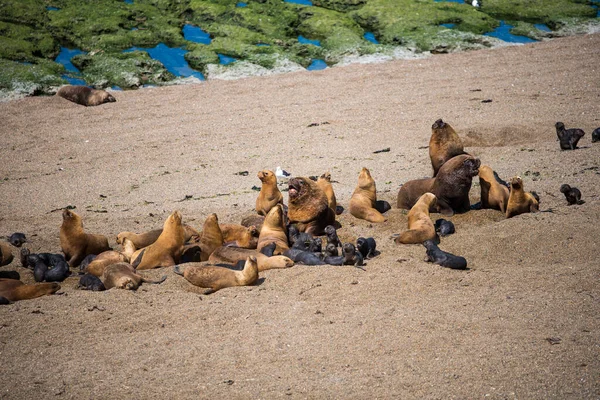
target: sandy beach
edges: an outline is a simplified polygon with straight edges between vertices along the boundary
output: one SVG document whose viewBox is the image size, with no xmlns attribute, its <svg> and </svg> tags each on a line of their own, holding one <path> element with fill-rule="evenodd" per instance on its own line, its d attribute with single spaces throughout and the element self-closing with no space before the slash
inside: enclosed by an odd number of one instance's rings
<svg viewBox="0 0 600 400">
<path fill-rule="evenodd" d="M 462 399 L 600 399 L 600 193 L 600 143 L 591 143 L 591 132 L 600 126 L 600 33 L 495 49 L 433 56 L 429 58 L 330 68 L 326 70 L 113 93 L 118 102 L 86 108 L 57 97 L 35 97 L 0 104 L 1 167 L 0 235 L 25 232 L 31 252 L 60 252 L 61 208 L 71 205 L 83 219 L 86 231 L 106 235 L 114 249 L 118 232 L 158 229 L 173 210 L 180 210 L 186 223 L 200 229 L 208 214 L 217 213 L 220 222 L 239 223 L 244 216 L 254 214 L 258 170 L 280 166 L 296 176 L 318 175 L 330 170 L 337 199 L 346 209 L 362 166 L 369 168 L 377 183 L 378 197 L 393 204 L 385 223 L 373 224 L 352 217 L 347 211 L 338 217 L 340 237 L 346 242 L 373 235 L 382 254 L 368 261 L 364 271 L 350 266 L 300 266 L 263 272 L 256 286 L 224 289 L 208 296 L 168 268 L 146 272 L 147 277 L 169 276 L 162 285 L 144 285 L 137 291 L 80 292 L 76 272 L 61 284 L 59 294 L 0 306 L 0 399 L 292 398 L 339 399 L 391 398 Z M 427 147 L 433 122 L 441 117 L 453 126 L 465 143 L 466 150 L 507 179 L 520 174 L 526 189 L 538 192 L 542 212 L 505 219 L 501 211 L 477 210 L 448 218 L 456 225 L 456 234 L 441 239 L 441 249 L 467 258 L 468 271 L 449 270 L 423 261 L 426 252 L 422 245 L 396 245 L 391 236 L 406 229 L 408 212 L 395 208 L 398 189 L 406 181 L 432 175 Z M 576 151 L 560 151 L 554 126 L 558 120 L 587 132 Z M 564 182 L 580 189 L 586 204 L 569 206 L 559 189 Z M 33 275 L 16 260 L 0 270 L 18 270 L 24 282 L 33 283 Z M 476 177 L 470 195 L 472 204 L 479 201 L 480 189 Z"/>
</svg>

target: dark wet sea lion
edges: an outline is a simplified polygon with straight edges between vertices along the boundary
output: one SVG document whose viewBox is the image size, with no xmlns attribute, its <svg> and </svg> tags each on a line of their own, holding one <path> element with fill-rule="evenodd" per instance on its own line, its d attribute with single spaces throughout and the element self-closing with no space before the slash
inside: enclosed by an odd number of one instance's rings
<svg viewBox="0 0 600 400">
<path fill-rule="evenodd" d="M 224 288 L 236 286 L 244 286 L 253 285 L 258 280 L 259 272 L 256 257 L 250 256 L 246 259 L 243 271 L 239 271 L 224 267 L 194 263 L 181 264 L 174 267 L 174 272 L 179 275 L 182 275 L 187 281 L 196 286 L 211 289 L 204 294 L 212 293 Z"/>
<path fill-rule="evenodd" d="M 467 262 L 465 258 L 460 256 L 456 256 L 450 253 L 441 250 L 434 241 L 428 240 L 422 243 L 427 248 L 425 261 L 434 263 L 447 268 L 463 270 L 467 268 Z"/>
<path fill-rule="evenodd" d="M 274 254 L 276 247 L 276 243 L 274 242 L 272 242 L 267 245 L 263 246 L 263 248 L 259 251 L 263 254 L 269 257 L 272 257 Z"/>
<path fill-rule="evenodd" d="M 86 106 L 95 106 L 110 102 L 115 102 L 116 100 L 111 94 L 103 90 L 99 90 L 80 85 L 67 85 L 62 87 L 57 91 L 56 95 L 78 104 Z"/>
<path fill-rule="evenodd" d="M 16 232 L 12 234 L 8 237 L 8 239 L 9 243 L 16 247 L 21 247 L 24 243 L 28 242 L 27 241 L 25 234 L 17 232 Z"/>
<path fill-rule="evenodd" d="M 573 205 L 576 204 L 580 205 L 585 203 L 585 201 L 581 200 L 581 193 L 579 189 L 575 187 L 571 187 L 571 186 L 567 184 L 563 184 L 560 188 L 560 192 L 564 194 L 569 205 Z"/>
<path fill-rule="evenodd" d="M 60 230 L 60 242 L 61 248 L 70 267 L 76 268 L 87 255 L 92 254 L 98 254 L 111 249 L 108 243 L 108 239 L 103 235 L 86 233 L 83 228 L 82 218 L 79 215 L 68 209 L 64 209 L 62 214 L 63 220 Z"/>
<path fill-rule="evenodd" d="M 433 177 L 437 176 L 438 171 L 444 163 L 450 159 L 458 155 L 465 154 L 463 144 L 459 136 L 449 124 L 445 123 L 442 119 L 438 119 L 432 126 L 432 133 L 429 144 L 429 153 L 433 169 L 434 170 Z"/>
<path fill-rule="evenodd" d="M 379 254 L 376 250 L 376 242 L 374 238 L 370 237 L 366 238 L 362 237 L 359 237 L 356 242 L 356 248 L 363 256 L 366 259 L 374 257 Z"/>
<path fill-rule="evenodd" d="M 136 290 L 143 282 L 146 283 L 158 284 L 164 282 L 168 276 L 165 275 L 158 281 L 149 280 L 138 274 L 136 272 L 133 266 L 127 263 L 116 263 L 105 268 L 103 275 L 101 279 L 104 285 L 107 290 L 114 287 L 119 289 Z"/>
<path fill-rule="evenodd" d="M 279 269 L 291 267 L 295 264 L 290 258 L 283 256 L 274 256 L 270 257 L 265 255 L 254 249 L 247 249 L 234 247 L 222 246 L 214 250 L 207 261 L 212 264 L 225 263 L 234 264 L 241 260 L 245 260 L 250 256 L 256 257 L 258 265 L 259 272 L 271 269 Z"/>
<path fill-rule="evenodd" d="M 577 148 L 577 144 L 580 139 L 585 135 L 585 132 L 581 129 L 576 128 L 566 129 L 564 123 L 560 122 L 556 122 L 555 126 L 557 134 L 560 144 L 561 150 L 573 150 Z"/>
<path fill-rule="evenodd" d="M 344 265 L 353 265 L 356 267 L 361 268 L 364 264 L 364 258 L 360 252 L 356 248 L 352 243 L 345 243 L 342 248 L 343 249 Z"/>
<path fill-rule="evenodd" d="M 21 251 L 21 260 L 22 266 L 33 270 L 34 278 L 36 282 L 41 282 L 45 281 L 50 282 L 61 282 L 70 275 L 70 270 L 66 259 L 60 254 L 45 253 L 31 254 L 28 249 L 24 248 Z"/>
<path fill-rule="evenodd" d="M 261 189 L 256 200 L 256 210 L 259 215 L 266 216 L 272 208 L 278 204 L 283 204 L 283 196 L 279 190 L 277 184 L 277 178 L 272 170 L 264 170 L 257 172 L 257 177 L 262 181 Z"/>
<path fill-rule="evenodd" d="M 324 265 L 325 263 L 317 254 L 313 252 L 292 247 L 284 252 L 283 255 L 293 260 L 295 264 L 312 265 Z"/>
<path fill-rule="evenodd" d="M 600 127 L 597 127 L 592 133 L 592 143 L 594 143 L 600 141 Z"/>
<path fill-rule="evenodd" d="M 517 215 L 530 212 L 539 212 L 539 203 L 534 196 L 524 191 L 523 182 L 520 177 L 516 176 L 511 179 L 511 187 L 509 199 L 507 204 L 506 217 L 510 218 Z"/>
<path fill-rule="evenodd" d="M 98 291 L 102 291 L 106 290 L 106 289 L 100 278 L 91 274 L 82 275 L 79 281 L 78 288 L 82 290 Z"/>
<path fill-rule="evenodd" d="M 288 232 L 288 242 L 291 247 L 295 242 L 300 232 L 299 232 L 298 228 L 295 224 L 291 224 L 287 226 Z"/>
<path fill-rule="evenodd" d="M 363 167 L 358 178 L 358 183 L 350 199 L 349 210 L 352 215 L 357 218 L 366 220 L 375 223 L 381 223 L 386 221 L 386 218 L 375 208 L 377 203 L 376 186 L 375 182 L 367 168 Z M 384 207 L 382 204 L 380 207 Z"/>
<path fill-rule="evenodd" d="M 434 207 L 435 203 L 437 200 L 434 194 L 428 192 L 422 195 L 417 202 L 411 209 L 408 214 L 408 230 L 401 233 L 395 240 L 396 243 L 413 244 L 423 243 L 424 241 L 434 239 L 437 234 L 433 223 L 429 215 L 429 210 Z"/>
<path fill-rule="evenodd" d="M 185 232 L 182 223 L 182 217 L 180 211 L 175 211 L 168 216 L 164 223 L 162 232 L 156 241 L 149 246 L 137 251 L 131 256 L 132 264 L 137 270 L 140 270 L 172 266 L 178 263 L 183 251 L 183 246 L 185 242 Z"/>
<path fill-rule="evenodd" d="M 329 225 L 325 227 L 324 231 L 326 235 L 327 239 L 327 244 L 332 244 L 336 247 L 342 247 L 342 244 L 337 234 L 337 232 L 336 228 L 332 225 Z"/>
<path fill-rule="evenodd" d="M 309 179 L 304 177 L 296 177 L 289 180 L 288 185 L 289 185 L 288 218 L 290 224 L 296 224 L 300 232 L 307 232 L 316 235 L 321 235 L 325 226 L 335 223 L 335 212 L 329 207 L 327 198 L 325 194 L 316 183 Z"/>
<path fill-rule="evenodd" d="M 332 243 L 328 243 L 324 251 L 324 256 L 330 256 L 335 257 L 339 256 L 338 246 L 337 246 Z"/>
<path fill-rule="evenodd" d="M 479 169 L 479 178 L 481 193 L 481 208 L 486 209 L 496 209 L 505 212 L 509 196 L 509 190 L 505 182 L 501 180 L 497 174 L 489 166 L 483 165 Z"/>
<path fill-rule="evenodd" d="M 182 253 L 180 258 L 179 263 L 196 262 L 200 262 L 202 258 L 202 254 L 201 247 L 195 243 L 192 243 L 184 245 Z"/>
<path fill-rule="evenodd" d="M 315 237 L 311 242 L 309 245 L 309 251 L 312 252 L 318 253 L 322 252 L 322 238 L 318 237 Z"/>
<path fill-rule="evenodd" d="M 455 233 L 455 228 L 454 224 L 450 221 L 443 219 L 437 219 L 435 222 L 435 229 L 439 236 L 443 237 Z"/>
<path fill-rule="evenodd" d="M 310 246 L 313 241 L 314 237 L 310 234 L 305 232 L 302 232 L 297 235 L 293 245 L 292 244 L 292 248 L 308 251 Z"/>
<path fill-rule="evenodd" d="M 31 299 L 52 294 L 58 291 L 62 287 L 57 283 L 42 283 L 30 285 L 25 284 L 19 280 L 11 279 L 0 279 L 0 298 L 3 298 L 11 302 L 22 300 Z M 2 304 L 7 304 L 5 300 Z"/>
<path fill-rule="evenodd" d="M 0 241 L 0 266 L 8 265 L 12 262 L 14 257 L 13 256 L 11 246 L 6 242 Z"/>
</svg>

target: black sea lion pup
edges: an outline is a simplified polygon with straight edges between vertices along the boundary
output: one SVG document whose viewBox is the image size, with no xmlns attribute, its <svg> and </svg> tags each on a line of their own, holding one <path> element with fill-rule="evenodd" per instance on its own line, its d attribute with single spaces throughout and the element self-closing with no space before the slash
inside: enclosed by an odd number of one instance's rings
<svg viewBox="0 0 600 400">
<path fill-rule="evenodd" d="M 458 155 L 465 154 L 463 144 L 459 136 L 449 124 L 445 123 L 442 119 L 438 119 L 432 126 L 432 133 L 429 144 L 429 153 L 433 169 L 434 170 L 433 177 L 435 177 L 443 164 L 450 159 Z"/>
<path fill-rule="evenodd" d="M 57 283 L 42 283 L 30 285 L 25 284 L 19 280 L 11 279 L 0 279 L 0 297 L 5 299 L 2 304 L 7 304 L 7 301 L 12 302 L 22 300 L 31 299 L 52 294 L 58 291 L 62 287 Z"/>
<path fill-rule="evenodd" d="M 308 251 L 310 246 L 314 239 L 312 235 L 308 233 L 304 232 L 300 232 L 297 236 L 292 247 L 293 248 Z"/>
<path fill-rule="evenodd" d="M 91 274 L 86 274 L 81 276 L 77 288 L 83 290 L 98 291 L 102 291 L 106 290 L 106 289 L 100 278 Z"/>
<path fill-rule="evenodd" d="M 321 235 L 325 226 L 335 223 L 335 212 L 329 207 L 327 197 L 321 188 L 313 181 L 304 177 L 296 177 L 289 180 L 289 191 L 288 212 L 287 214 L 290 224 L 296 224 L 300 232 L 307 232 L 316 235 Z"/>
<path fill-rule="evenodd" d="M 599 127 L 595 129 L 592 134 L 592 143 L 594 143 L 600 141 L 600 127 Z"/>
<path fill-rule="evenodd" d="M 358 250 L 363 256 L 366 259 L 374 257 L 379 254 L 376 250 L 376 242 L 374 238 L 370 237 L 369 238 L 359 237 L 356 242 L 356 246 Z"/>
<path fill-rule="evenodd" d="M 62 87 L 57 91 L 56 95 L 78 104 L 86 106 L 95 106 L 110 102 L 115 102 L 116 100 L 111 94 L 103 90 L 99 90 L 80 85 L 67 85 Z"/>
<path fill-rule="evenodd" d="M 337 234 L 336 228 L 332 225 L 329 225 L 325 227 L 324 231 L 326 235 L 327 239 L 327 244 L 331 244 L 335 246 L 336 247 L 342 247 L 342 244 Z"/>
<path fill-rule="evenodd" d="M 459 269 L 463 270 L 467 268 L 467 262 L 465 258 L 460 256 L 456 256 L 450 253 L 442 251 L 433 240 L 428 240 L 422 243 L 427 248 L 425 262 L 432 262 L 441 266 L 453 269 Z"/>
<path fill-rule="evenodd" d="M 298 228 L 295 224 L 291 224 L 287 226 L 288 230 L 288 240 L 289 246 L 292 246 L 295 242 L 300 232 L 299 232 Z"/>
<path fill-rule="evenodd" d="M 13 246 L 17 247 L 21 247 L 23 243 L 27 242 L 25 234 L 17 232 L 16 232 L 8 236 L 8 240 Z"/>
<path fill-rule="evenodd" d="M 324 265 L 325 263 L 317 254 L 310 251 L 300 249 L 292 247 L 284 252 L 283 255 L 290 258 L 292 260 L 297 264 L 310 265 Z"/>
<path fill-rule="evenodd" d="M 62 214 L 63 220 L 60 230 L 60 242 L 61 248 L 70 267 L 74 268 L 78 266 L 85 257 L 90 254 L 98 254 L 111 249 L 108 244 L 108 240 L 105 235 L 93 234 L 89 234 L 84 231 L 81 217 L 68 209 L 64 209 Z"/>
<path fill-rule="evenodd" d="M 577 148 L 577 144 L 580 139 L 586 134 L 582 129 L 575 128 L 569 129 L 565 129 L 565 125 L 561 122 L 556 122 L 555 126 L 558 138 L 560 142 L 560 146 L 562 150 L 573 150 Z"/>
<path fill-rule="evenodd" d="M 581 200 L 581 193 L 579 189 L 575 187 L 571 187 L 571 186 L 567 184 L 563 184 L 560 188 L 560 192 L 564 194 L 569 205 L 573 205 L 576 204 L 580 205 L 585 203 L 585 201 Z"/>
<path fill-rule="evenodd" d="M 13 258 L 12 250 L 10 246 L 7 242 L 0 242 L 0 266 L 2 266 L 7 265 L 11 263 L 14 257 Z"/>
<path fill-rule="evenodd" d="M 272 257 L 274 254 L 276 248 L 276 244 L 275 242 L 271 242 L 270 244 L 263 246 L 263 248 L 259 251 L 263 254 L 269 257 Z"/>
<path fill-rule="evenodd" d="M 331 243 L 328 243 L 325 248 L 324 253 L 324 257 L 331 256 L 331 257 L 335 257 L 339 256 L 339 254 L 338 247 Z"/>
<path fill-rule="evenodd" d="M 347 243 L 343 245 L 344 265 L 353 265 L 356 267 L 365 270 L 362 267 L 364 263 L 364 259 L 362 255 L 356 248 L 352 243 Z"/>
<path fill-rule="evenodd" d="M 443 219 L 437 219 L 435 222 L 435 229 L 438 235 L 442 237 L 455 233 L 455 228 L 454 224 L 450 221 Z"/>
<path fill-rule="evenodd" d="M 174 267 L 174 273 L 182 276 L 193 285 L 210 289 L 203 294 L 209 294 L 228 287 L 253 285 L 258 279 L 259 274 L 256 257 L 250 256 L 246 259 L 243 271 L 238 271 L 223 267 L 208 265 L 201 265 L 194 263 L 181 264 Z"/>
<path fill-rule="evenodd" d="M 322 252 L 322 238 L 318 237 L 317 237 L 313 239 L 309 245 L 309 251 L 318 253 Z"/>
<path fill-rule="evenodd" d="M 105 269 L 102 277 L 102 281 L 106 289 L 110 289 L 114 287 L 119 289 L 136 290 L 143 282 L 146 283 L 159 284 L 165 281 L 168 275 L 164 275 L 160 280 L 156 281 L 149 280 L 136 273 L 133 266 L 124 262 L 110 265 Z"/>
</svg>

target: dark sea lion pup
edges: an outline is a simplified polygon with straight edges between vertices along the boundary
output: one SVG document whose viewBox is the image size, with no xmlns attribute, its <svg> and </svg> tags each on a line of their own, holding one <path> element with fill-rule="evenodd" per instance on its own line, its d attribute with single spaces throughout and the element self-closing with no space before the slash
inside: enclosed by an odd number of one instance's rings
<svg viewBox="0 0 600 400">
<path fill-rule="evenodd" d="M 81 276 L 79 283 L 77 287 L 82 290 L 97 291 L 102 291 L 106 290 L 106 289 L 100 278 L 91 274 L 86 274 Z"/>
<path fill-rule="evenodd" d="M 435 222 L 435 229 L 439 236 L 443 237 L 455 233 L 455 228 L 454 224 L 450 221 L 443 219 L 437 219 Z"/>
<path fill-rule="evenodd" d="M 17 232 L 15 232 L 8 237 L 8 241 L 14 246 L 17 247 L 21 247 L 23 243 L 27 242 L 25 234 Z"/>
<path fill-rule="evenodd" d="M 463 270 L 467 268 L 467 262 L 465 258 L 460 256 L 456 256 L 450 253 L 442 251 L 433 240 L 428 240 L 422 243 L 427 248 L 425 262 L 432 262 L 447 268 Z"/>
<path fill-rule="evenodd" d="M 115 102 L 116 100 L 111 94 L 103 90 L 98 90 L 90 88 L 86 86 L 78 85 L 67 85 L 62 87 L 57 91 L 56 95 L 78 104 L 86 106 L 95 106 L 110 102 Z"/>
<path fill-rule="evenodd" d="M 203 294 L 209 294 L 228 287 L 253 285 L 258 280 L 259 274 L 256 257 L 248 256 L 245 262 L 243 270 L 239 271 L 224 267 L 209 265 L 205 265 L 194 263 L 181 264 L 174 267 L 174 272 L 179 275 L 183 276 L 187 281 L 196 286 L 209 289 Z"/>
<path fill-rule="evenodd" d="M 463 144 L 459 136 L 449 124 L 445 123 L 442 119 L 438 119 L 432 126 L 432 133 L 429 144 L 429 153 L 433 169 L 434 170 L 433 177 L 435 177 L 443 164 L 450 159 L 458 155 L 465 154 Z"/>
<path fill-rule="evenodd" d="M 599 142 L 600 140 L 600 127 L 599 127 L 595 129 L 592 134 L 592 143 Z"/>
<path fill-rule="evenodd" d="M 564 194 L 569 205 L 573 205 L 576 204 L 580 205 L 585 203 L 585 201 L 581 200 L 581 193 L 579 189 L 575 187 L 571 187 L 571 186 L 567 184 L 563 184 L 560 188 L 560 192 Z"/>
<path fill-rule="evenodd" d="M 342 247 L 342 244 L 337 234 L 336 228 L 332 225 L 329 225 L 325 227 L 324 231 L 326 235 L 327 239 L 327 244 L 331 244 L 335 246 L 336 247 Z"/>
<path fill-rule="evenodd" d="M 68 209 L 64 209 L 62 214 L 63 220 L 60 230 L 60 242 L 61 248 L 70 267 L 73 268 L 77 267 L 86 256 L 90 254 L 98 254 L 111 249 L 108 244 L 108 240 L 105 235 L 93 234 L 89 234 L 84 231 L 81 217 Z"/>
<path fill-rule="evenodd" d="M 304 177 L 296 177 L 289 180 L 288 185 L 289 185 L 288 218 L 290 224 L 296 224 L 300 232 L 307 232 L 316 235 L 321 235 L 325 227 L 335 223 L 335 212 L 329 207 L 327 197 L 320 187 L 316 183 L 309 179 Z"/>
<path fill-rule="evenodd" d="M 356 242 L 357 249 L 363 256 L 366 259 L 376 256 L 380 252 L 376 252 L 376 242 L 374 238 L 370 237 L 369 238 L 359 237 Z"/>
<path fill-rule="evenodd" d="M 582 129 L 575 128 L 569 129 L 565 129 L 565 125 L 561 122 L 556 122 L 555 126 L 558 138 L 560 142 L 560 146 L 562 150 L 573 150 L 577 148 L 577 144 L 580 139 L 586 134 Z"/>
</svg>

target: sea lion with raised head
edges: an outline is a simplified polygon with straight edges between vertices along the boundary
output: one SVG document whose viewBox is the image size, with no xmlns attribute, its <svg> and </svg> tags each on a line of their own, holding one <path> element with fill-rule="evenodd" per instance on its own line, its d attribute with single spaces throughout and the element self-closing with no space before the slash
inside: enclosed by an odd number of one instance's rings
<svg viewBox="0 0 600 400">
<path fill-rule="evenodd" d="M 120 232 L 117 236 L 116 242 L 119 244 L 123 244 L 124 239 L 129 239 L 134 245 L 136 249 L 140 249 L 148 246 L 155 242 L 163 231 L 162 227 L 161 229 L 157 229 L 138 234 L 131 232 L 126 231 Z M 191 240 L 195 241 L 199 239 L 199 232 L 189 225 L 183 224 L 185 234 L 184 237 L 186 243 Z"/>
<path fill-rule="evenodd" d="M 437 234 L 433 223 L 429 215 L 429 210 L 434 206 L 437 199 L 434 194 L 428 192 L 422 195 L 415 205 L 411 209 L 408 214 L 408 230 L 400 234 L 395 240 L 396 243 L 413 244 L 423 243 L 424 241 L 434 239 Z"/>
<path fill-rule="evenodd" d="M 90 254 L 98 254 L 111 249 L 108 244 L 108 240 L 106 236 L 98 234 L 89 234 L 84 231 L 83 227 L 82 218 L 74 212 L 65 208 L 62 213 L 63 221 L 60 230 L 60 242 L 61 248 L 70 267 L 73 268 L 77 267 L 84 258 Z"/>
<path fill-rule="evenodd" d="M 156 241 L 147 247 L 136 251 L 131 257 L 133 267 L 140 270 L 172 266 L 178 263 L 183 250 L 183 246 L 185 242 L 185 234 L 182 222 L 182 217 L 180 211 L 175 211 L 167 217 L 164 223 L 162 232 Z"/>
<path fill-rule="evenodd" d="M 497 179 L 497 175 L 489 166 L 483 165 L 479 169 L 479 178 L 481 193 L 481 208 L 486 209 L 496 209 L 505 212 L 509 196 L 509 188 L 506 186 Z"/>
<path fill-rule="evenodd" d="M 510 218 L 517 215 L 530 212 L 539 212 L 539 203 L 533 195 L 524 191 L 523 180 L 518 176 L 516 176 L 511 179 L 511 188 L 506 211 L 506 217 Z"/>
<path fill-rule="evenodd" d="M 581 193 L 579 189 L 575 187 L 571 187 L 571 186 L 567 184 L 563 184 L 560 188 L 560 192 L 564 194 L 569 205 L 573 205 L 575 204 L 580 205 L 585 203 L 585 201 L 581 200 Z"/>
<path fill-rule="evenodd" d="M 96 256 L 94 260 L 89 263 L 87 267 L 83 270 L 84 272 L 98 277 L 102 276 L 105 268 L 110 265 L 121 262 L 125 262 L 129 263 L 136 249 L 132 241 L 126 238 L 122 240 L 123 251 L 118 251 L 112 250 L 103 252 Z"/>
<path fill-rule="evenodd" d="M 376 240 L 372 237 L 365 238 L 363 237 L 359 237 L 356 242 L 356 248 L 362 255 L 366 259 L 373 257 L 380 253 L 376 249 Z"/>
<path fill-rule="evenodd" d="M 256 200 L 256 210 L 259 215 L 266 216 L 273 207 L 278 204 L 283 204 L 283 196 L 279 190 L 277 184 L 277 178 L 273 171 L 265 169 L 257 173 L 257 176 L 260 180 L 262 184 L 259 194 Z"/>
<path fill-rule="evenodd" d="M 165 275 L 157 281 L 149 280 L 138 274 L 136 272 L 133 266 L 127 263 L 116 263 L 105 268 L 101 279 L 104 285 L 107 290 L 114 287 L 119 289 L 136 290 L 143 283 L 159 284 L 165 281 L 168 275 Z"/>
<path fill-rule="evenodd" d="M 566 129 L 564 123 L 560 122 L 556 122 L 555 126 L 557 134 L 558 139 L 560 143 L 561 150 L 573 150 L 577 148 L 577 144 L 580 139 L 585 135 L 585 132 L 581 129 L 576 128 Z"/>
<path fill-rule="evenodd" d="M 209 294 L 224 288 L 236 286 L 245 286 L 252 285 L 258 281 L 259 272 L 256 257 L 250 256 L 246 258 L 243 270 L 239 271 L 225 267 L 212 265 L 205 265 L 197 263 L 191 263 L 181 264 L 174 267 L 174 272 L 179 275 L 183 276 L 187 281 L 196 286 L 210 289 L 203 294 Z"/>
<path fill-rule="evenodd" d="M 314 235 L 319 235 L 323 233 L 323 229 L 328 225 L 334 224 L 335 220 L 335 212 L 329 207 L 327 197 L 315 182 L 305 177 L 296 177 L 289 180 L 288 185 L 289 185 L 288 218 L 290 224 L 296 224 L 300 232 L 308 232 Z"/>
<path fill-rule="evenodd" d="M 458 256 L 452 254 L 441 250 L 433 240 L 428 240 L 422 243 L 427 248 L 426 253 L 425 262 L 432 262 L 441 266 L 452 269 L 458 269 L 463 270 L 467 268 L 467 262 L 464 257 Z"/>
<path fill-rule="evenodd" d="M 270 210 L 265 219 L 258 239 L 257 250 L 260 251 L 265 246 L 273 242 L 276 244 L 275 255 L 279 255 L 284 253 L 289 248 L 288 244 L 287 229 L 283 207 L 281 204 L 277 204 Z"/>
<path fill-rule="evenodd" d="M 234 264 L 245 259 L 250 256 L 256 257 L 258 265 L 259 272 L 266 270 L 288 268 L 294 265 L 294 263 L 290 258 L 283 256 L 274 256 L 270 257 L 254 249 L 247 249 L 234 247 L 222 246 L 214 250 L 207 261 L 212 264 L 225 263 Z"/>
<path fill-rule="evenodd" d="M 95 106 L 110 102 L 116 102 L 116 99 L 109 93 L 103 90 L 93 89 L 89 87 L 81 85 L 67 85 L 62 87 L 57 91 L 56 95 L 78 104 L 85 106 Z"/>
<path fill-rule="evenodd" d="M 342 243 L 337 234 L 337 232 L 336 228 L 332 225 L 329 225 L 325 227 L 324 231 L 326 235 L 327 239 L 327 244 L 332 244 L 336 247 L 342 247 Z"/>
<path fill-rule="evenodd" d="M 380 213 L 376 207 L 377 200 L 375 180 L 372 177 L 369 170 L 365 167 L 363 167 L 358 178 L 358 183 L 351 197 L 349 205 L 349 210 L 352 215 L 357 218 L 366 220 L 370 222 L 377 223 L 385 222 L 386 218 Z"/>
<path fill-rule="evenodd" d="M 205 220 L 199 243 L 202 252 L 201 255 L 201 261 L 206 261 L 214 250 L 224 244 L 224 239 L 218 222 L 218 218 L 216 214 L 212 213 Z"/>
<path fill-rule="evenodd" d="M 0 302 L 0 304 L 6 304 L 9 302 L 31 299 L 52 294 L 58 291 L 62 287 L 57 283 L 43 283 L 28 285 L 30 284 L 25 284 L 19 280 L 11 279 L 4 279 L 0 278 L 0 299 L 5 299 L 5 301 Z"/>
<path fill-rule="evenodd" d="M 452 127 L 441 119 L 438 119 L 432 126 L 432 133 L 429 144 L 429 153 L 433 169 L 434 170 L 433 177 L 437 176 L 438 171 L 444 163 L 450 159 L 458 155 L 465 154 L 463 144 L 459 136 Z"/>
<path fill-rule="evenodd" d="M 317 184 L 325 194 L 328 200 L 328 205 L 333 211 L 337 216 L 338 210 L 336 197 L 331 183 L 331 176 L 330 172 L 325 172 L 318 178 L 316 182 Z"/>
<path fill-rule="evenodd" d="M 223 237 L 224 243 L 232 243 L 239 247 L 254 249 L 256 248 L 258 243 L 259 232 L 254 225 L 247 227 L 237 224 L 219 224 L 220 229 Z"/>
</svg>

